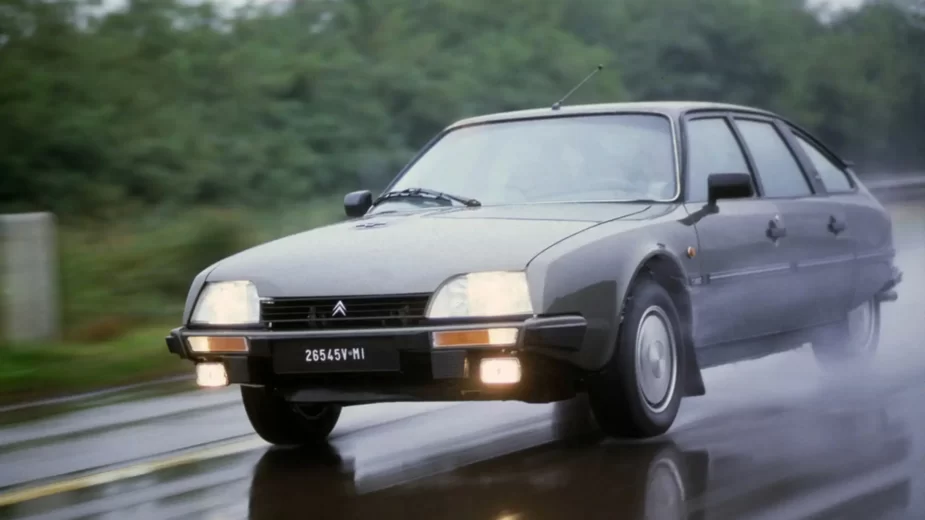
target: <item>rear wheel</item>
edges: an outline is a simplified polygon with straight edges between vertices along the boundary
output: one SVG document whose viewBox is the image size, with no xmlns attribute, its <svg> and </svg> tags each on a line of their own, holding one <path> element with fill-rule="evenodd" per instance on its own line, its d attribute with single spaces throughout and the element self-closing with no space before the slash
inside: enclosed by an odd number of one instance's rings
<svg viewBox="0 0 925 520">
<path fill-rule="evenodd" d="M 335 427 L 341 412 L 341 406 L 326 404 L 296 405 L 287 402 L 281 397 L 264 387 L 241 386 L 243 404 L 250 423 L 259 436 L 271 444 L 280 445 L 308 445 L 324 441 Z"/>
<path fill-rule="evenodd" d="M 873 298 L 848 313 L 844 321 L 834 326 L 817 341 L 813 341 L 813 351 L 819 364 L 826 368 L 862 364 L 871 360 L 877 351 L 880 335 L 880 303 Z"/>
<path fill-rule="evenodd" d="M 627 302 L 615 349 L 610 362 L 589 381 L 589 398 L 596 421 L 604 433 L 614 437 L 643 438 L 660 435 L 668 430 L 676 417 L 680 405 L 682 385 L 680 379 L 682 362 L 681 333 L 679 315 L 670 295 L 662 286 L 650 279 L 642 279 L 634 288 Z"/>
</svg>

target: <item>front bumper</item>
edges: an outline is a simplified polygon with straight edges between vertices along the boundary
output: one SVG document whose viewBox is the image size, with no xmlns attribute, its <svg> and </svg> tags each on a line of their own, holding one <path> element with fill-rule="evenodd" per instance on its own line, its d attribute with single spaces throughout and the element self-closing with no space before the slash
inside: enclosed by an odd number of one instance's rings
<svg viewBox="0 0 925 520">
<path fill-rule="evenodd" d="M 518 321 L 445 324 L 403 328 L 295 331 L 271 331 L 260 329 L 232 329 L 225 330 L 176 328 L 165 338 L 170 352 L 195 362 L 220 362 L 224 364 L 230 384 L 258 385 L 275 387 L 291 401 L 318 402 L 367 402 L 409 400 L 444 400 L 466 395 L 472 398 L 490 398 L 499 394 L 479 384 L 471 372 L 485 356 L 517 356 L 523 366 L 524 380 L 518 387 L 521 391 L 537 392 L 531 382 L 552 371 L 559 373 L 572 368 L 568 362 L 581 348 L 587 324 L 581 316 L 557 316 L 553 317 L 533 317 Z M 294 342 L 311 341 L 313 345 L 323 345 L 326 339 L 336 343 L 348 340 L 357 345 L 391 345 L 399 352 L 400 369 L 384 373 L 295 373 L 278 371 L 273 364 L 274 351 L 291 347 Z M 518 330 L 517 343 L 510 346 L 477 346 L 434 348 L 431 341 L 433 332 L 486 329 L 487 328 L 514 328 Z M 249 345 L 248 353 L 207 353 L 191 351 L 188 339 L 193 336 L 247 337 Z M 554 385 L 546 385 L 551 392 Z"/>
</svg>

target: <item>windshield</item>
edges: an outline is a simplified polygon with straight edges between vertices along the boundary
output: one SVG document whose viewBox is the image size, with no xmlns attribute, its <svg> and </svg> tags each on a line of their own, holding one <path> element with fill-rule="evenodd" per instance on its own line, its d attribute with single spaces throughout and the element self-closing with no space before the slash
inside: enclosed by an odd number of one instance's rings
<svg viewBox="0 0 925 520">
<path fill-rule="evenodd" d="M 397 191 L 410 188 L 425 188 L 478 200 L 484 205 L 572 201 L 668 200 L 674 198 L 677 189 L 672 136 L 669 119 L 663 116 L 627 114 L 561 117 L 482 124 L 451 131 L 424 153 L 388 191 Z M 436 201 L 396 198 L 384 202 L 376 209 L 383 211 L 395 209 L 391 204 L 433 205 Z"/>
</svg>

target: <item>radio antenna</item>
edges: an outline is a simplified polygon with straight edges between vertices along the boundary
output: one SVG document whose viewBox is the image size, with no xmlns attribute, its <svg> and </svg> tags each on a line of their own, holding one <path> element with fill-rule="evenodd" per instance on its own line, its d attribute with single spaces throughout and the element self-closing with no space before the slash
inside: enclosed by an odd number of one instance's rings
<svg viewBox="0 0 925 520">
<path fill-rule="evenodd" d="M 576 91 L 585 83 L 598 72 L 602 70 L 603 66 L 601 63 L 596 68 L 577 85 L 573 88 L 564 96 L 560 100 L 556 102 L 552 105 L 551 109 L 555 111 L 561 109 L 562 103 Z"/>
</svg>

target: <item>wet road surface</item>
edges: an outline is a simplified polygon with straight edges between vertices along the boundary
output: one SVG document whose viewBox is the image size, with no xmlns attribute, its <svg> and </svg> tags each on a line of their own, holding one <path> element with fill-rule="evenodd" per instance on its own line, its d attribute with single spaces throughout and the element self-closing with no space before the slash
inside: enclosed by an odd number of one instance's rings
<svg viewBox="0 0 925 520">
<path fill-rule="evenodd" d="M 817 368 L 808 349 L 705 371 L 708 395 L 684 401 L 676 425 L 661 439 L 644 442 L 619 442 L 603 438 L 573 415 L 557 413 L 554 406 L 517 403 L 470 403 L 394 404 L 347 408 L 327 447 L 311 451 L 271 448 L 251 432 L 235 389 L 190 392 L 92 407 L 31 422 L 0 427 L 0 519 L 115 518 L 253 518 L 428 518 L 522 520 L 535 518 L 702 519 L 925 519 L 925 293 L 925 209 L 900 205 L 894 209 L 900 266 L 906 274 L 898 302 L 885 304 L 882 350 L 874 366 L 855 373 L 825 374 Z"/>
</svg>

